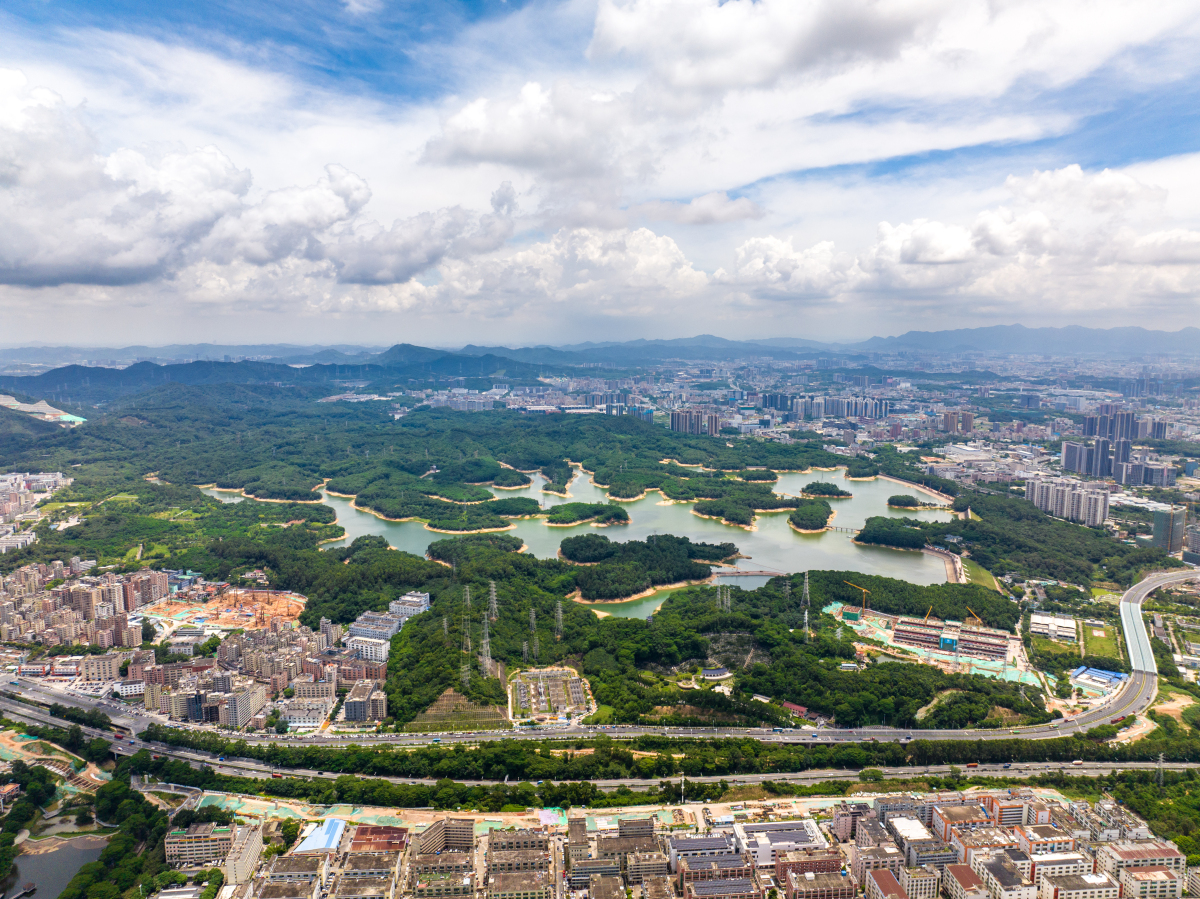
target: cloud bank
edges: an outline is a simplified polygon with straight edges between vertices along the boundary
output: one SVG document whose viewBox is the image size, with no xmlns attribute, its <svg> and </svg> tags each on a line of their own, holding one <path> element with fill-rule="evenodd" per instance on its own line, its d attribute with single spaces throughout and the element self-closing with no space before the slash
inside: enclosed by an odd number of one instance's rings
<svg viewBox="0 0 1200 899">
<path fill-rule="evenodd" d="M 307 84 L 302 64 L 123 33 L 121 27 L 27 38 L 19 68 L 0 71 L 0 308 L 18 328 L 57 308 L 85 329 L 132 320 L 169 330 L 204 309 L 214 322 L 279 321 L 292 337 L 330 327 L 352 336 L 368 321 L 421 329 L 429 340 L 538 340 L 683 334 L 712 329 L 740 337 L 816 329 L 846 337 L 897 327 L 1057 318 L 1177 326 L 1194 320 L 1200 295 L 1200 222 L 1189 197 L 1197 163 L 1190 155 L 1145 153 L 1110 165 L 1077 162 L 1065 137 L 1088 134 L 1090 116 L 1130 96 L 1172 92 L 1197 74 L 1191 47 L 1200 28 L 1194 4 L 1058 0 L 843 0 L 599 0 L 572 56 L 539 60 L 534 50 L 504 54 L 503 45 L 523 35 L 532 49 L 554 40 L 548 30 L 585 8 L 532 7 L 474 23 L 449 44 L 406 48 L 447 63 L 446 90 L 419 96 L 364 94 L 359 85 Z M 342 6 L 346 29 L 371 27 L 386 5 L 358 0 Z"/>
</svg>

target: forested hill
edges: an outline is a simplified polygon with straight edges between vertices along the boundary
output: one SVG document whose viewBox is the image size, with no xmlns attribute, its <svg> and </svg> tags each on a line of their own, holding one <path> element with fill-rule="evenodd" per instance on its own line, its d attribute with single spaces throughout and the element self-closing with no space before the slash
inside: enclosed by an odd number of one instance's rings
<svg viewBox="0 0 1200 899">
<path fill-rule="evenodd" d="M 408 345 L 398 345 L 364 362 L 315 364 L 300 367 L 270 362 L 231 362 L 201 361 L 164 365 L 142 361 L 123 369 L 69 365 L 35 376 L 0 376 L 0 390 L 38 399 L 93 405 L 107 404 L 166 384 L 195 385 L 284 385 L 308 397 L 343 392 L 337 382 L 350 380 L 363 381 L 390 389 L 411 379 L 438 377 L 533 379 L 562 370 L 557 366 L 535 365 L 491 354 L 481 355 L 459 354 Z"/>
<path fill-rule="evenodd" d="M 132 478 L 155 472 L 161 480 L 177 484 L 215 484 L 265 499 L 312 500 L 314 487 L 328 479 L 331 491 L 358 496 L 359 504 L 394 518 L 413 517 L 446 524 L 445 530 L 466 531 L 505 526 L 500 517 L 535 513 L 536 502 L 491 499 L 481 484 L 512 486 L 530 483 L 520 472 L 540 471 L 552 482 L 548 488 L 561 492 L 572 477 L 571 462 L 580 464 L 616 497 L 630 497 L 655 488 L 674 499 L 701 502 L 698 511 L 740 524 L 750 523 L 756 510 L 794 508 L 798 500 L 773 494 L 770 484 L 725 476 L 753 467 L 794 470 L 848 465 L 853 475 L 871 475 L 878 470 L 868 461 L 826 453 L 818 440 L 788 444 L 685 435 L 626 416 L 529 416 L 503 411 L 466 414 L 442 410 L 417 411 L 396 422 L 383 404 L 314 403 L 312 394 L 290 387 L 169 384 L 111 403 L 82 426 L 49 438 L 15 435 L 0 447 L 8 467 L 61 470 L 76 464 L 103 462 L 123 466 Z"/>
<path fill-rule="evenodd" d="M 727 554 L 733 547 L 703 545 L 664 535 L 629 544 L 580 545 L 578 554 L 602 558 L 596 566 L 579 566 L 557 559 L 540 560 L 518 551 L 520 541 L 500 533 L 435 541 L 428 555 L 453 567 L 389 549 L 381 538 L 358 538 L 349 548 L 316 551 L 316 533 L 290 530 L 255 538 L 237 536 L 199 548 L 184 548 L 168 562 L 218 577 L 257 566 L 270 572 L 274 584 L 309 596 L 302 621 L 315 626 L 322 617 L 346 623 L 366 609 L 383 609 L 391 599 L 413 588 L 432 595 L 432 610 L 411 620 L 393 640 L 387 686 L 390 713 L 401 723 L 411 720 L 450 686 L 461 690 L 460 665 L 471 663 L 467 696 L 475 702 L 499 704 L 505 700 L 500 680 L 484 675 L 477 658 L 461 656 L 465 588 L 476 599 L 468 622 L 474 646 L 481 645 L 483 599 L 495 583 L 500 617 L 489 625 L 492 657 L 513 667 L 523 665 L 523 644 L 539 645 L 539 664 L 567 662 L 583 670 L 611 720 L 627 722 L 784 721 L 781 709 L 750 700 L 750 692 L 796 701 L 847 724 L 888 723 L 928 728 L 945 723 L 939 712 L 917 721 L 916 712 L 944 690 L 963 690 L 962 696 L 947 706 L 945 721 L 983 723 L 1000 707 L 1031 721 L 1047 718 L 1034 690 L 1024 699 L 1014 685 L 941 672 L 928 666 L 872 665 L 861 671 L 839 671 L 838 663 L 855 657 L 852 632 L 837 638 L 837 622 L 819 610 L 832 601 L 852 602 L 861 594 L 843 582 L 862 578 L 851 572 L 810 573 L 812 640 L 803 634 L 802 574 L 777 579 L 754 592 L 733 588 L 732 612 L 719 611 L 715 587 L 695 587 L 671 595 L 652 620 L 600 617 L 570 599 L 582 577 L 602 578 L 607 565 L 638 587 L 668 566 L 689 566 Z M 887 578 L 866 578 L 874 606 L 921 615 L 931 603 L 940 616 L 963 618 L 969 605 L 989 623 L 1003 628 L 1015 622 L 1016 606 L 999 594 L 974 585 L 919 586 Z M 710 662 L 728 664 L 739 671 L 733 695 L 679 689 L 671 672 Z M 555 639 L 555 613 L 560 602 L 563 610 L 562 640 Z"/>
</svg>

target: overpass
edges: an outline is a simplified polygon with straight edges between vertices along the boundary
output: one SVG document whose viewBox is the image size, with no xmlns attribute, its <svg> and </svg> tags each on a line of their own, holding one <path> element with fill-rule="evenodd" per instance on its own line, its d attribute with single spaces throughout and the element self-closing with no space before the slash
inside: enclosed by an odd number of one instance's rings
<svg viewBox="0 0 1200 899">
<path fill-rule="evenodd" d="M 1141 614 L 1141 603 L 1155 588 L 1200 577 L 1195 569 L 1151 575 L 1128 590 L 1121 599 L 1121 616 L 1133 672 L 1104 704 L 1066 721 L 1008 729 L 925 730 L 884 727 L 838 728 L 808 728 L 780 733 L 768 728 L 670 728 L 639 726 L 596 727 L 579 725 L 553 729 L 508 730 L 470 733 L 328 735 L 238 735 L 249 742 L 335 746 L 342 740 L 351 744 L 411 747 L 432 744 L 475 743 L 500 739 L 531 740 L 573 740 L 602 733 L 617 739 L 653 734 L 684 738 L 748 737 L 769 743 L 824 745 L 870 741 L 906 743 L 913 740 L 986 740 L 1019 738 L 1033 740 L 1054 738 L 1078 733 L 1145 710 L 1157 697 L 1158 682 L 1153 653 Z M 137 737 L 151 723 L 163 723 L 161 719 L 131 708 L 111 715 L 116 725 L 130 728 L 136 736 L 114 744 L 113 752 L 124 756 L 145 748 L 156 754 L 189 762 L 195 767 L 207 764 L 221 772 L 241 776 L 266 777 L 279 773 L 278 769 L 250 759 L 221 759 L 213 754 L 144 741 Z M 23 677 L 5 690 L 38 702 L 56 702 L 81 708 L 106 710 L 107 704 L 87 697 L 61 694 Z M 695 778 L 703 780 L 751 783 L 767 780 L 803 783 L 857 776 L 857 772 L 811 772 Z M 0 695 L 0 707 L 8 717 L 61 728 L 70 722 L 52 716 L 46 710 Z M 1154 767 L 1152 762 L 1083 766 L 1083 774 Z M 1022 772 L 1082 770 L 1067 763 L 1011 766 Z M 645 785 L 645 779 L 593 781 L 604 788 Z M 339 776 L 303 769 L 290 769 L 295 776 Z M 84 727 L 85 734 L 111 739 L 109 731 Z M 397 783 L 433 783 L 422 779 L 384 778 Z M 930 774 L 948 772 L 948 765 L 923 769 Z M 1006 771 L 1002 766 L 980 766 L 980 771 Z M 907 767 L 883 772 L 910 773 L 917 769 Z M 1163 767 L 1186 768 L 1195 765 L 1181 763 Z M 193 728 L 209 734 L 209 729 Z"/>
</svg>

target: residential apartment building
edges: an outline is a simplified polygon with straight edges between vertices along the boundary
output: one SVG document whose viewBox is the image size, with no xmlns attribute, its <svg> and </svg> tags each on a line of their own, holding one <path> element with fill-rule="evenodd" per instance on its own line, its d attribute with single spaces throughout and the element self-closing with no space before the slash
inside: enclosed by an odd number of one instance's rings
<svg viewBox="0 0 1200 899">
<path fill-rule="evenodd" d="M 382 688 L 373 681 L 365 680 L 355 683 L 345 701 L 344 706 L 346 720 L 356 722 L 381 721 L 387 717 L 387 697 Z"/>
<path fill-rule="evenodd" d="M 80 672 L 83 680 L 91 682 L 110 682 L 118 680 L 122 658 L 118 655 L 92 655 L 84 658 L 80 666 Z"/>
<path fill-rule="evenodd" d="M 263 850 L 262 829 L 260 825 L 237 825 L 233 842 L 222 869 L 226 882 L 236 884 L 244 884 L 250 880 L 257 866 Z"/>
<path fill-rule="evenodd" d="M 368 661 L 386 663 L 390 650 L 390 639 L 381 639 L 364 636 L 352 636 L 346 640 L 347 647 L 358 658 Z"/>
</svg>

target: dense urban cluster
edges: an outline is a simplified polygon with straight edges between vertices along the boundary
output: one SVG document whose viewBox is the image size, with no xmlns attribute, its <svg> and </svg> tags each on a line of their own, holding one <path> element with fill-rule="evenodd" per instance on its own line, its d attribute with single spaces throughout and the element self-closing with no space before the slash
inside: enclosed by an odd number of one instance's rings
<svg viewBox="0 0 1200 899">
<path fill-rule="evenodd" d="M 0 474 L 0 554 L 25 548 L 37 540 L 37 536 L 31 525 L 40 520 L 42 515 L 36 508 L 56 491 L 71 484 L 73 479 L 65 477 L 60 473 L 12 473 Z"/>
<path fill-rule="evenodd" d="M 230 823 L 195 823 L 166 833 L 166 862 L 187 872 L 218 866 L 246 899 L 441 899 L 446 896 L 498 899 L 670 899 L 939 899 L 1177 899 L 1200 888 L 1200 873 L 1172 841 L 1155 837 L 1146 822 L 1112 799 L 1070 801 L 1042 790 L 1014 789 L 932 793 L 881 793 L 870 799 L 796 805 L 790 802 L 668 807 L 660 811 L 593 814 L 542 812 L 539 826 L 514 827 L 469 815 L 443 815 L 417 827 L 358 823 L 331 816 L 293 830 L 290 848 L 277 818 Z"/>
<path fill-rule="evenodd" d="M 318 632 L 283 617 L 244 612 L 247 627 L 225 630 L 187 623 L 154 612 L 161 599 L 177 605 L 193 603 L 255 608 L 276 591 L 231 589 L 228 583 L 210 583 L 192 572 L 144 570 L 129 575 L 88 575 L 96 563 L 73 558 L 70 563 L 24 565 L 3 579 L 0 591 L 0 639 L 7 643 L 42 647 L 43 654 L 23 658 L 14 668 L 18 676 L 43 678 L 57 687 L 144 703 L 146 709 L 176 721 L 215 725 L 231 729 L 277 727 L 281 731 L 321 727 L 340 702 L 345 722 L 362 724 L 387 719 L 387 700 L 383 690 L 390 639 L 409 618 L 429 608 L 429 594 L 411 593 L 391 603 L 389 614 L 365 612 L 347 628 L 322 618 Z M 87 648 L 87 655 L 58 654 L 73 648 Z M 302 607 L 304 597 L 292 597 Z"/>
</svg>

